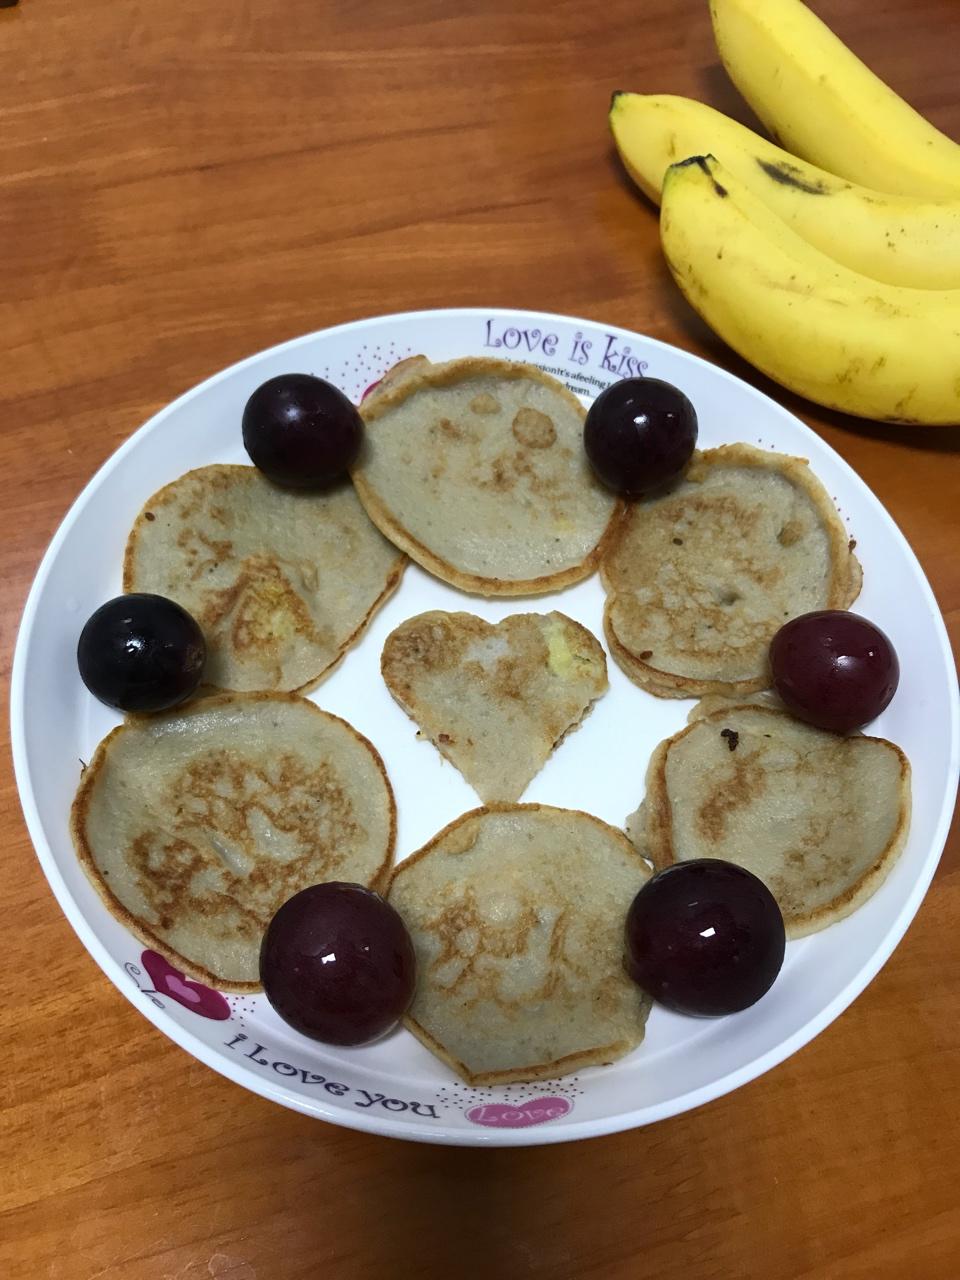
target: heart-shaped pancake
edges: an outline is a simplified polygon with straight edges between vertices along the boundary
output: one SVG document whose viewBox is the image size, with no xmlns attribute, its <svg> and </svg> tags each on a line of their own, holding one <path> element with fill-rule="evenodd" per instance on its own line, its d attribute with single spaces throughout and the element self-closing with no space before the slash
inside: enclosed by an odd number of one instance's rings
<svg viewBox="0 0 960 1280">
<path fill-rule="evenodd" d="M 607 687 L 606 660 L 599 642 L 583 626 L 560 613 L 512 615 L 495 625 L 468 613 L 433 611 L 410 618 L 393 631 L 384 645 L 380 668 L 392 695 L 446 759 L 456 766 L 485 803 L 517 800 L 565 735 L 578 724 Z"/>
</svg>

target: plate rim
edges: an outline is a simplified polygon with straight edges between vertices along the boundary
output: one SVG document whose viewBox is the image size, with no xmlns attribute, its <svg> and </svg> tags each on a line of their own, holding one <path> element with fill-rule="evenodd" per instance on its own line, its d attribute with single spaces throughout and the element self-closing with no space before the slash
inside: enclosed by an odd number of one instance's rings
<svg viewBox="0 0 960 1280">
<path fill-rule="evenodd" d="M 946 709 L 950 728 L 949 782 L 955 799 L 945 796 L 934 835 L 922 868 L 887 935 L 856 974 L 814 1017 L 768 1052 L 704 1086 L 664 1102 L 598 1119 L 566 1121 L 555 1128 L 502 1129 L 427 1127 L 333 1107 L 319 1099 L 307 1103 L 300 1095 L 231 1061 L 151 1003 L 137 1001 L 122 966 L 114 960 L 71 896 L 46 838 L 31 784 L 25 741 L 25 681 L 26 655 L 40 599 L 54 562 L 74 523 L 105 479 L 137 445 L 141 437 L 155 430 L 164 419 L 194 398 L 248 366 L 283 351 L 293 351 L 322 337 L 394 322 L 405 324 L 445 316 L 548 320 L 583 326 L 596 326 L 682 357 L 719 374 L 724 380 L 774 406 L 796 428 L 830 452 L 833 461 L 865 490 L 894 536 L 898 538 L 920 583 L 947 667 L 956 668 L 941 609 L 921 563 L 892 515 L 866 482 L 824 438 L 773 397 L 714 362 L 661 339 L 590 318 L 526 308 L 492 306 L 431 308 L 363 317 L 311 331 L 255 351 L 201 380 L 161 407 L 124 440 L 100 465 L 71 503 L 50 540 L 37 567 L 21 615 L 13 657 L 10 690 L 10 734 L 16 786 L 27 830 L 44 876 L 67 921 L 94 962 L 137 1011 L 192 1057 L 244 1089 L 305 1115 L 354 1130 L 437 1145 L 470 1146 L 536 1146 L 581 1140 L 642 1127 L 695 1109 L 753 1081 L 799 1051 L 841 1015 L 868 986 L 891 957 L 918 912 L 940 862 L 952 820 L 960 769 L 960 688 L 952 682 Z"/>
</svg>

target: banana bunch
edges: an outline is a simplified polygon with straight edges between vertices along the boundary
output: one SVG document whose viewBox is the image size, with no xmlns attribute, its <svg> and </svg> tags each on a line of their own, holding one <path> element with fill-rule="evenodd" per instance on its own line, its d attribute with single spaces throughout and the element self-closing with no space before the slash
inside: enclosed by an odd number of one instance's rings
<svg viewBox="0 0 960 1280">
<path fill-rule="evenodd" d="M 932 425 L 960 422 L 960 147 L 941 134 L 872 74 L 800 0 L 710 0 L 715 34 L 726 70 L 764 124 L 797 154 L 791 154 L 705 105 L 679 97 L 616 93 L 609 119 L 618 150 L 631 177 L 661 209 L 661 240 L 671 272 L 688 300 L 724 340 L 763 372 L 817 403 L 868 418 Z"/>
<path fill-rule="evenodd" d="M 930 424 L 960 422 L 960 291 L 918 290 L 883 284 L 839 265 L 802 238 L 755 196 L 749 187 L 711 157 L 696 156 L 668 168 L 662 192 L 661 242 L 672 275 L 693 306 L 727 343 L 773 379 L 819 403 L 864 417 Z"/>
</svg>

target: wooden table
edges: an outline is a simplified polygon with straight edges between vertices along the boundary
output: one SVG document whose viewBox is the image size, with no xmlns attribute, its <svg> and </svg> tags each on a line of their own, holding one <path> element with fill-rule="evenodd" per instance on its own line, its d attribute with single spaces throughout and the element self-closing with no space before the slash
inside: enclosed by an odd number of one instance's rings
<svg viewBox="0 0 960 1280">
<path fill-rule="evenodd" d="M 750 121 L 717 64 L 705 0 L 537 4 L 506 0 L 321 3 L 316 0 L 28 0 L 0 12 L 0 476 L 2 488 L 2 659 L 7 676 L 20 609 L 44 546 L 84 482 L 139 423 L 186 387 L 256 349 L 331 323 L 393 310 L 490 302 L 574 313 L 633 328 L 699 352 L 771 390 L 706 331 L 671 284 L 659 254 L 655 216 L 623 178 L 606 136 L 605 111 L 612 88 L 691 94 Z M 955 1278 L 960 1272 L 960 999 L 960 844 L 955 833 L 918 919 L 881 975 L 841 1020 L 785 1065 L 728 1098 L 650 1129 L 559 1148 L 467 1152 L 391 1142 L 316 1123 L 247 1094 L 201 1066 L 153 1029 L 101 975 L 61 916 L 30 849 L 8 767 L 0 791 L 5 842 L 0 1105 L 0 1274 L 7 1280 L 270 1280 L 297 1277 L 645 1277 L 667 1280 Z M 918 431 L 853 423 L 780 394 L 846 457 L 891 510 L 926 568 L 956 640 L 960 635 L 960 563 L 957 556 L 960 430 Z M 819 0 L 818 11 L 940 126 L 960 137 L 956 0 Z"/>
</svg>

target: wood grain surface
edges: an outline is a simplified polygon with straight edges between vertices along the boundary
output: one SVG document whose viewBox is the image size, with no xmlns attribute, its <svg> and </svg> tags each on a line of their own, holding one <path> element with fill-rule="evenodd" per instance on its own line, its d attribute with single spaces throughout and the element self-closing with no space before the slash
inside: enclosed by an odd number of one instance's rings
<svg viewBox="0 0 960 1280">
<path fill-rule="evenodd" d="M 195 382 L 259 348 L 334 322 L 413 307 L 504 304 L 564 311 L 630 327 L 698 352 L 773 391 L 708 333 L 671 284 L 659 254 L 655 215 L 622 176 L 605 131 L 609 94 L 615 88 L 694 95 L 750 122 L 715 58 L 706 0 L 571 2 L 399 0 L 27 0 L 0 11 L 0 644 L 6 688 L 20 608 L 46 542 L 91 474 L 146 417 Z M 570 1146 L 511 1152 L 427 1148 L 351 1133 L 286 1112 L 222 1080 L 165 1039 L 105 980 L 67 925 L 44 881 L 24 830 L 6 748 L 1 783 L 4 918 L 0 970 L 0 1275 L 6 1280 L 263 1280 L 324 1277 L 561 1278 L 952 1280 L 960 1273 L 960 846 L 956 829 L 919 917 L 880 976 L 836 1024 L 783 1066 L 725 1099 L 655 1127 Z M 920 556 L 957 642 L 960 637 L 960 429 L 921 431 L 856 423 L 773 392 L 820 431 L 885 502 Z M 931 120 L 960 139 L 957 0 L 817 0 L 816 9 Z"/>
</svg>

